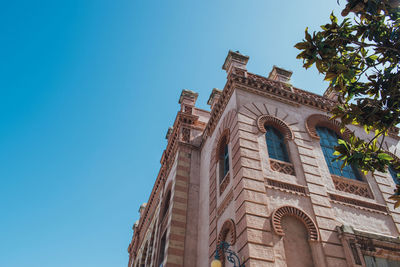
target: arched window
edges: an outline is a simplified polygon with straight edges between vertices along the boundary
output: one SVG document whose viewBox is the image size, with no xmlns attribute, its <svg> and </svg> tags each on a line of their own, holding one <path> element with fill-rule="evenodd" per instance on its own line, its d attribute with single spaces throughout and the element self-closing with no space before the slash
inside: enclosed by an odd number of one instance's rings
<svg viewBox="0 0 400 267">
<path fill-rule="evenodd" d="M 265 128 L 266 132 L 265 136 L 268 150 L 268 153 L 270 158 L 286 162 L 289 162 L 289 159 L 285 144 L 283 135 L 277 130 L 274 127 L 265 125 Z"/>
<path fill-rule="evenodd" d="M 337 134 L 333 131 L 327 128 L 323 127 L 316 127 L 316 131 L 320 139 L 320 144 L 328 167 L 331 174 L 348 178 L 356 180 L 362 180 L 359 173 L 353 166 L 347 165 L 341 170 L 341 166 L 344 162 L 340 160 L 339 161 L 333 160 L 336 158 L 333 154 L 335 151 L 334 147 L 338 145 L 338 138 Z"/>
<path fill-rule="evenodd" d="M 398 185 L 400 185 L 400 182 L 398 178 L 397 177 L 398 172 L 395 169 L 392 165 L 389 165 L 388 169 L 391 176 L 394 182 Z"/>
<path fill-rule="evenodd" d="M 220 142 L 219 147 L 219 158 L 218 162 L 219 170 L 219 182 L 221 183 L 229 171 L 229 150 L 228 141 L 226 136 L 223 136 Z"/>
</svg>

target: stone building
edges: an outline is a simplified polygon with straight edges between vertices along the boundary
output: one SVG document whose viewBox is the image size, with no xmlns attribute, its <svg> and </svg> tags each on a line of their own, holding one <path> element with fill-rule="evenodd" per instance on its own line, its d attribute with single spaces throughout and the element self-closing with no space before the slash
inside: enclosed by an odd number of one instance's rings
<svg viewBox="0 0 400 267">
<path fill-rule="evenodd" d="M 129 256 L 128 267 L 149 266 L 189 266 L 204 267 L 209 266 L 215 255 L 216 245 L 223 241 L 228 242 L 246 266 L 287 266 L 291 267 L 400 266 L 400 209 L 393 209 L 393 201 L 388 199 L 395 186 L 393 172 L 364 175 L 355 168 L 348 166 L 341 172 L 339 162 L 332 162 L 332 151 L 338 137 L 345 139 L 349 131 L 355 131 L 360 137 L 367 138 L 363 129 L 350 125 L 346 132 L 341 133 L 337 122 L 329 119 L 327 113 L 335 102 L 335 94 L 318 95 L 293 87 L 290 83 L 291 72 L 277 67 L 273 68 L 268 78 L 248 72 L 246 66 L 249 58 L 237 52 L 230 51 L 223 65 L 227 73 L 227 81 L 223 90 L 213 89 L 208 102 L 212 111 L 203 110 L 196 107 L 197 94 L 188 90 L 183 90 L 179 100 L 181 107 L 172 126 L 167 133 L 168 144 L 161 157 L 161 167 L 147 204 L 140 207 L 140 220 L 135 223 L 133 238 L 128 248 Z M 399 137 L 394 133 L 384 140 L 385 149 L 395 157 Z M 234 266 L 225 260 L 224 266 Z"/>
</svg>

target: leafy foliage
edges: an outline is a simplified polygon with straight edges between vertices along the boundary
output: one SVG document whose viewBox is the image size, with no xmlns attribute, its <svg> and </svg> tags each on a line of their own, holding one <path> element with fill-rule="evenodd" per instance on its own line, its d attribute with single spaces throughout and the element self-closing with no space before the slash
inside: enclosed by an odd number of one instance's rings
<svg viewBox="0 0 400 267">
<path fill-rule="evenodd" d="M 337 97 L 338 105 L 332 109 L 332 119 L 340 119 L 342 128 L 349 124 L 363 126 L 366 132 L 373 136 L 368 140 L 360 139 L 352 133 L 349 139 L 340 141 L 335 153 L 346 164 L 352 164 L 366 173 L 377 171 L 386 172 L 388 165 L 392 165 L 399 175 L 400 173 L 400 162 L 383 150 L 384 139 L 400 122 L 400 75 L 399 71 L 400 51 L 400 0 L 347 0 L 347 4 L 342 12 L 343 19 L 340 23 L 333 12 L 330 16 L 330 22 L 321 26 L 321 31 L 310 34 L 306 28 L 305 33 L 305 39 L 294 46 L 301 51 L 297 58 L 302 59 L 306 70 L 315 64 L 319 72 L 325 75 L 325 80 L 330 82 L 328 92 Z M 400 206 L 400 188 L 396 187 L 394 195 L 390 197 L 396 201 L 395 207 Z"/>
</svg>

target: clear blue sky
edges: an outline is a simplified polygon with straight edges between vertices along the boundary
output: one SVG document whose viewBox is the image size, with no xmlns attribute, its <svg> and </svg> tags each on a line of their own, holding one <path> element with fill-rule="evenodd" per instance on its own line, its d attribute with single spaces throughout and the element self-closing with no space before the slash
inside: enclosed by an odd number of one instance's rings
<svg viewBox="0 0 400 267">
<path fill-rule="evenodd" d="M 147 200 L 160 166 L 159 161 L 166 144 L 165 133 L 172 124 L 178 108 L 178 98 L 183 87 L 200 93 L 198 107 L 208 109 L 206 102 L 213 87 L 223 88 L 227 76 L 221 68 L 229 48 L 250 56 L 248 70 L 255 73 L 267 75 L 274 64 L 294 72 L 292 81 L 295 86 L 322 94 L 326 86 L 315 70 L 303 71 L 301 61 L 296 59 L 297 51 L 292 46 L 303 38 L 305 26 L 315 29 L 326 22 L 332 9 L 340 10 L 335 0 L 239 1 L 152 1 L 116 0 L 20 1 L 3 1 L 0 16 L 0 223 L 0 267 L 114 267 L 127 265 L 128 255 L 126 250 L 132 235 L 132 225 L 138 218 L 138 206 Z"/>
</svg>

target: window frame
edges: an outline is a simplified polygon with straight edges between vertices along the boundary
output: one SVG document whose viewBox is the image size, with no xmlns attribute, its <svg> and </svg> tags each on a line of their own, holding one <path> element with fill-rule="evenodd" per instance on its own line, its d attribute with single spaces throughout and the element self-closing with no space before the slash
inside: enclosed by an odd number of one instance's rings
<svg viewBox="0 0 400 267">
<path fill-rule="evenodd" d="M 365 179 L 358 169 L 352 165 L 346 165 L 342 171 L 341 166 L 341 161 L 331 161 L 335 158 L 333 155 L 334 151 L 335 151 L 332 138 L 336 138 L 336 143 L 338 146 L 338 138 L 344 138 L 340 135 L 333 129 L 329 127 L 316 125 L 315 130 L 319 138 L 319 142 L 322 154 L 323 154 L 325 162 L 328 168 L 330 174 L 352 180 L 356 181 L 365 182 Z M 354 178 L 350 177 L 351 175 L 346 175 L 346 171 L 349 174 L 351 170 Z M 327 140 L 330 138 L 324 132 L 330 133 L 331 140 Z"/>
<path fill-rule="evenodd" d="M 291 163 L 287 141 L 282 132 L 272 125 L 266 124 L 264 126 L 265 132 L 264 136 L 266 144 L 269 159 L 271 159 L 287 163 Z M 282 154 L 280 159 L 278 155 L 278 154 Z M 276 142 L 277 140 L 279 143 L 278 145 Z M 270 132 L 271 133 L 270 136 L 268 136 Z"/>
</svg>

